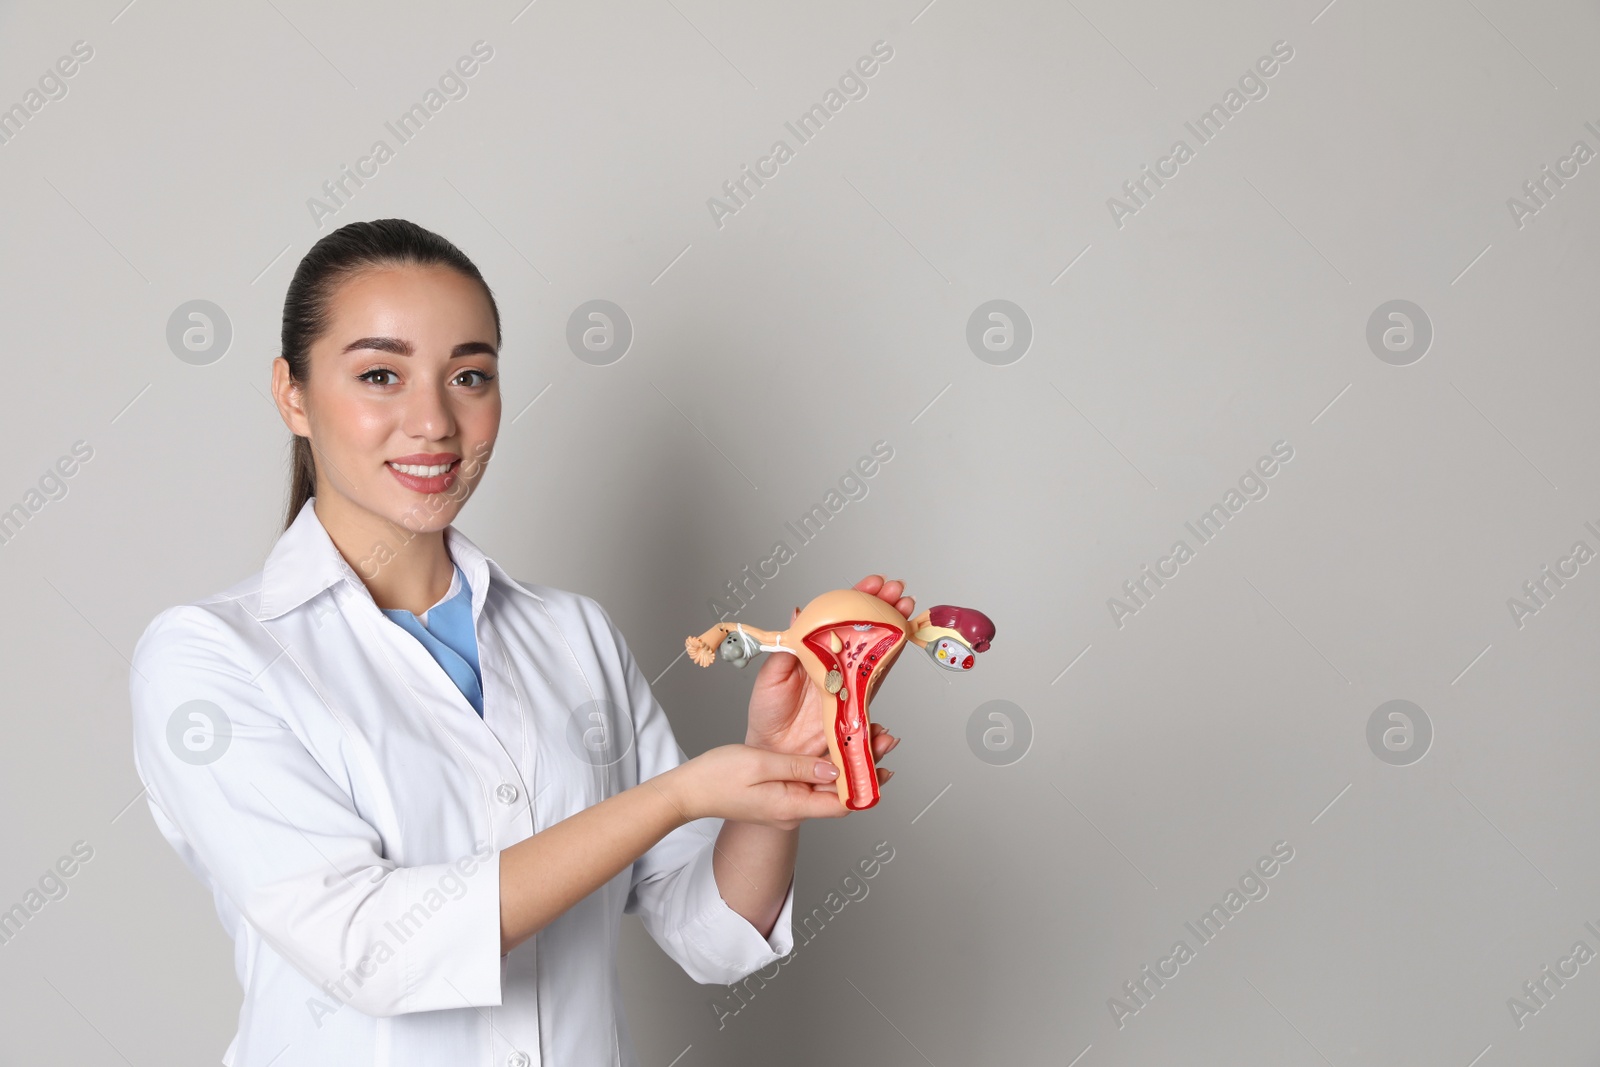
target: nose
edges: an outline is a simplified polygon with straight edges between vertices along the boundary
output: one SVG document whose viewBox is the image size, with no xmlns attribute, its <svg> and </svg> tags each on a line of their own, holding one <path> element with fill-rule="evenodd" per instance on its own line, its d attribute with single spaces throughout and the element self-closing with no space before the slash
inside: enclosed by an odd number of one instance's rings
<svg viewBox="0 0 1600 1067">
<path fill-rule="evenodd" d="M 407 436 L 428 440 L 442 440 L 452 436 L 455 431 L 454 418 L 442 388 L 431 385 L 419 387 L 410 397 L 403 428 Z"/>
</svg>

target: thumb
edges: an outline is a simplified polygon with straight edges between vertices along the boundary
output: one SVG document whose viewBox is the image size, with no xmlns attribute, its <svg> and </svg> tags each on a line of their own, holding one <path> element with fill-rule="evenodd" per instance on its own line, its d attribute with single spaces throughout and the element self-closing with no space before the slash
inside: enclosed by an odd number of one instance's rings
<svg viewBox="0 0 1600 1067">
<path fill-rule="evenodd" d="M 807 783 L 828 783 L 837 780 L 838 771 L 831 760 L 801 753 L 767 753 L 768 758 L 763 768 L 770 780 L 786 780 Z"/>
</svg>

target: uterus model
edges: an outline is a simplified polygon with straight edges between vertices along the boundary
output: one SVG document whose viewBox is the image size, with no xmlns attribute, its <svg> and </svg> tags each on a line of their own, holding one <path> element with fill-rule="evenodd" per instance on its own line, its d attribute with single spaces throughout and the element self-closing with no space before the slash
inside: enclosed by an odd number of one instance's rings
<svg viewBox="0 0 1600 1067">
<path fill-rule="evenodd" d="M 853 589 L 825 592 L 806 605 L 786 631 L 769 631 L 733 622 L 720 622 L 701 635 L 686 638 L 687 654 L 701 667 L 709 667 L 717 656 L 742 668 L 760 651 L 790 653 L 797 657 L 822 696 L 827 722 L 823 724 L 830 757 L 840 773 L 836 783 L 841 802 L 852 811 L 870 808 L 879 801 L 879 786 L 870 741 L 869 703 L 908 642 L 922 648 L 937 667 L 960 673 L 972 669 L 976 654 L 988 649 L 996 631 L 993 622 L 979 610 L 945 605 L 928 608 L 910 620 L 878 596 Z"/>
</svg>

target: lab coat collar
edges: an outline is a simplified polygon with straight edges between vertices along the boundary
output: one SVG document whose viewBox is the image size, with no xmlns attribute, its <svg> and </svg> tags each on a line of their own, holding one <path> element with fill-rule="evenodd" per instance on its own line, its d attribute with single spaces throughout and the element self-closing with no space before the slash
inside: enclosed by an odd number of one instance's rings
<svg viewBox="0 0 1600 1067">
<path fill-rule="evenodd" d="M 256 616 L 263 620 L 273 619 L 303 604 L 342 579 L 349 582 L 364 595 L 371 596 L 361 578 L 342 556 L 316 514 L 313 497 L 307 500 L 292 523 L 280 536 L 268 556 L 262 574 L 260 601 Z M 451 524 L 444 529 L 445 545 L 453 561 L 461 567 L 473 592 L 473 614 L 476 619 L 486 596 L 489 580 L 542 602 L 543 598 L 516 581 Z"/>
</svg>

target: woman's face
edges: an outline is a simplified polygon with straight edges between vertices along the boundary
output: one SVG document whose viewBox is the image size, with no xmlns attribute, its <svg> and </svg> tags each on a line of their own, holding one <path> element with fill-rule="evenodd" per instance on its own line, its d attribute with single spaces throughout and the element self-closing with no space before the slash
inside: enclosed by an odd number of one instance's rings
<svg viewBox="0 0 1600 1067">
<path fill-rule="evenodd" d="M 319 495 L 338 494 L 358 507 L 418 533 L 441 529 L 453 520 L 482 477 L 497 434 L 501 410 L 493 311 L 480 284 L 449 268 L 409 266 L 366 271 L 342 282 L 331 299 L 329 328 L 312 346 L 308 386 L 285 414 L 293 432 L 310 438 L 318 472 Z M 281 359 L 277 374 L 287 371 Z"/>
</svg>

